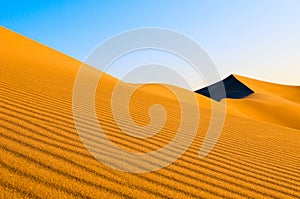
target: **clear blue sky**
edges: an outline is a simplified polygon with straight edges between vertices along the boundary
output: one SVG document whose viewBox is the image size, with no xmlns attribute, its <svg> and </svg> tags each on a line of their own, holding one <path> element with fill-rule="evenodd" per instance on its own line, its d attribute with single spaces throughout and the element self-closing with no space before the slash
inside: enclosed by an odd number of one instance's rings
<svg viewBox="0 0 300 199">
<path fill-rule="evenodd" d="M 0 12 L 0 24 L 17 32 L 80 60 L 84 59 L 95 46 L 114 34 L 134 28 L 143 27 L 160 27 L 172 29 L 185 34 L 195 40 L 204 48 L 215 63 L 222 77 L 234 73 L 280 83 L 300 85 L 300 0 L 205 0 L 189 0 L 185 1 L 167 0 L 111 0 L 107 1 L 95 0 L 76 0 L 70 1 L 56 0 L 48 1 L 44 0 L 36 1 L 8 1 L 1 1 Z"/>
</svg>

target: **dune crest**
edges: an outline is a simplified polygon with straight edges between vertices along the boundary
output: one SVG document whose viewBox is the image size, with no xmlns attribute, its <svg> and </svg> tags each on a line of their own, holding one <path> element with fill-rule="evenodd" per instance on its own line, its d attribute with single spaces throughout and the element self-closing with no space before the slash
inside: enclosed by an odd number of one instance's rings
<svg viewBox="0 0 300 199">
<path fill-rule="evenodd" d="M 254 93 L 240 100 L 236 100 L 226 99 L 227 105 L 232 108 L 237 110 L 243 113 L 254 120 L 261 121 L 274 124 L 296 129 L 300 130 L 300 102 L 299 98 L 300 94 L 300 86 L 291 86 L 276 84 L 248 78 L 243 76 L 233 75 L 238 79 L 254 91 Z"/>
<path fill-rule="evenodd" d="M 195 91 L 195 92 L 214 99 L 215 100 L 219 101 L 225 98 L 238 99 L 240 99 L 248 96 L 254 93 L 253 91 L 244 84 L 242 83 L 232 75 L 231 75 L 221 81 L 209 86 Z M 223 97 L 221 94 L 221 90 L 223 86 L 225 90 L 225 94 Z"/>
<path fill-rule="evenodd" d="M 296 129 L 300 130 L 300 101 L 298 96 L 300 96 L 300 86 L 292 86 L 276 84 L 253 79 L 237 75 L 231 75 L 223 80 L 207 87 L 200 89 L 194 92 L 218 101 L 226 101 L 227 108 L 229 114 L 233 114 L 250 118 L 254 120 Z M 226 92 L 225 96 L 221 96 L 222 83 Z M 210 96 L 212 92 L 214 97 Z"/>
</svg>

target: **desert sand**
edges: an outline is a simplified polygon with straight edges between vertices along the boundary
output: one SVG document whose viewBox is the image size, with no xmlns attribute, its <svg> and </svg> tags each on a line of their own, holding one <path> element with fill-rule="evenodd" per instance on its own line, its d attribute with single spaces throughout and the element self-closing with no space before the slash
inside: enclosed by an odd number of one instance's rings
<svg viewBox="0 0 300 199">
<path fill-rule="evenodd" d="M 240 81 L 255 92 L 242 99 L 224 99 L 219 102 L 213 102 L 206 97 L 196 93 L 201 114 L 198 132 L 191 146 L 177 161 L 163 169 L 143 174 L 135 174 L 123 172 L 113 169 L 97 161 L 84 146 L 76 130 L 73 117 L 72 100 L 73 85 L 78 71 L 82 63 L 72 58 L 2 27 L 0 31 L 0 135 L 0 198 L 70 198 L 74 197 L 91 198 L 161 198 L 165 197 L 176 198 L 300 198 L 300 87 L 279 85 L 234 75 Z M 98 118 L 107 136 L 118 146 L 129 151 L 144 152 L 155 150 L 165 145 L 172 139 L 180 122 L 179 106 L 175 96 L 161 85 L 145 85 L 135 93 L 130 103 L 130 109 L 135 122 L 141 125 L 149 123 L 148 108 L 155 102 L 163 105 L 168 114 L 165 126 L 159 134 L 145 139 L 138 139 L 123 133 L 114 122 L 110 107 L 111 90 L 118 80 L 106 74 L 102 80 L 105 91 L 96 95 L 96 108 Z M 199 151 L 204 139 L 210 121 L 211 103 L 217 103 L 221 106 L 225 101 L 227 105 L 227 113 L 223 131 L 215 147 L 205 158 L 199 159 Z M 87 118 L 85 124 L 87 128 L 94 130 Z M 125 90 L 132 85 L 121 82 Z M 164 94 L 157 94 L 158 89 Z"/>
</svg>

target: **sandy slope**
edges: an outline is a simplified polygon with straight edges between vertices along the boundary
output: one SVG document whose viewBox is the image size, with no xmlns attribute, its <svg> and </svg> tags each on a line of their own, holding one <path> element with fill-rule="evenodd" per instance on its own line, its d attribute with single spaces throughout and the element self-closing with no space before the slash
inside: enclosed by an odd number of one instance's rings
<svg viewBox="0 0 300 199">
<path fill-rule="evenodd" d="M 93 198 L 106 197 L 139 197 L 153 198 L 160 197 L 182 198 L 187 197 L 208 197 L 239 198 L 243 197 L 262 198 L 300 198 L 300 174 L 300 132 L 297 128 L 298 100 L 299 89 L 263 83 L 241 77 L 237 77 L 258 93 L 241 101 L 237 100 L 228 101 L 230 108 L 220 140 L 210 154 L 205 159 L 199 159 L 199 151 L 210 120 L 210 101 L 206 97 L 198 96 L 201 112 L 201 126 L 192 145 L 181 158 L 171 165 L 155 172 L 143 174 L 133 174 L 121 172 L 110 168 L 97 161 L 84 147 L 75 128 L 72 110 L 72 93 L 74 80 L 81 63 L 71 58 L 1 27 L 0 32 L 0 119 L 0 198 L 25 197 L 47 198 L 52 197 L 89 197 Z M 158 135 L 145 140 L 136 139 L 123 133 L 116 127 L 109 106 L 112 88 L 118 80 L 106 75 L 102 82 L 105 86 L 105 92 L 96 96 L 97 110 L 98 117 L 107 135 L 116 145 L 131 151 L 142 152 L 155 150 L 170 141 L 180 122 L 179 105 L 170 92 L 158 85 L 146 86 L 136 93 L 130 103 L 131 112 L 137 123 L 142 124 L 149 122 L 148 107 L 157 101 L 163 105 L 169 115 L 166 125 Z M 269 108 L 276 103 L 280 104 L 285 99 L 285 107 L 291 106 L 287 117 L 279 123 L 268 111 L 272 111 L 279 116 L 284 113 Z M 164 95 L 153 95 L 152 90 L 164 89 Z M 258 106 L 265 103 L 268 108 L 265 112 Z M 94 127 L 90 125 L 86 117 L 86 126 L 92 131 Z M 238 112 L 247 112 L 248 116 L 239 116 Z M 248 102 L 257 100 L 251 98 L 259 98 L 257 103 Z M 125 90 L 131 85 L 123 84 Z"/>
<path fill-rule="evenodd" d="M 238 79 L 252 89 L 255 93 L 243 99 L 238 100 L 226 99 L 227 105 L 232 108 L 238 110 L 248 117 L 252 118 L 252 119 L 265 122 L 297 129 L 300 130 L 300 86 L 289 86 L 269 83 L 240 76 L 236 75 L 234 76 Z"/>
</svg>

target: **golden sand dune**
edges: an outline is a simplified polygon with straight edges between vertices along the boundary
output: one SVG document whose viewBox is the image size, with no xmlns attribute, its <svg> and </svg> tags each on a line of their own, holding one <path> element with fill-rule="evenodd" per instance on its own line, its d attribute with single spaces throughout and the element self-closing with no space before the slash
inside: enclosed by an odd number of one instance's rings
<svg viewBox="0 0 300 199">
<path fill-rule="evenodd" d="M 177 198 L 241 198 L 245 197 L 256 198 L 300 198 L 300 138 L 298 110 L 298 88 L 266 84 L 241 77 L 237 77 L 244 83 L 253 89 L 257 93 L 242 100 L 228 100 L 229 107 L 221 137 L 209 155 L 202 159 L 199 158 L 199 152 L 210 121 L 210 101 L 204 96 L 198 96 L 201 114 L 200 127 L 190 148 L 174 163 L 158 171 L 141 174 L 126 173 L 111 168 L 97 161 L 84 146 L 76 130 L 73 117 L 72 96 L 74 82 L 81 63 L 67 56 L 1 27 L 0 32 L 0 97 L 0 198 L 69 198 L 73 197 L 92 198 L 158 198 L 162 197 Z M 106 74 L 102 80 L 105 89 L 96 96 L 97 116 L 107 136 L 118 146 L 129 151 L 144 152 L 156 150 L 172 140 L 180 121 L 179 105 L 172 93 L 160 85 L 146 85 L 133 94 L 129 109 L 136 124 L 149 124 L 148 109 L 152 103 L 159 103 L 164 106 L 168 115 L 165 126 L 159 134 L 146 139 L 138 139 L 123 133 L 114 122 L 110 106 L 111 90 L 118 81 Z M 280 125 L 268 124 L 263 121 L 279 124 L 275 119 L 285 112 L 281 109 L 271 109 L 284 101 L 287 109 L 285 120 L 280 119 Z M 89 118 L 83 118 L 84 124 L 89 131 L 94 131 L 94 126 L 89 124 Z M 152 90 L 162 89 L 164 95 L 153 94 Z M 125 91 L 132 85 L 121 83 Z"/>
<path fill-rule="evenodd" d="M 237 79 L 238 79 L 254 91 L 254 94 L 250 95 L 243 99 L 236 100 L 230 99 L 226 99 L 227 103 L 230 107 L 238 110 L 247 116 L 255 120 L 262 121 L 292 128 L 300 129 L 300 86 L 288 86 L 270 83 L 265 82 L 244 77 L 235 75 Z"/>
</svg>

